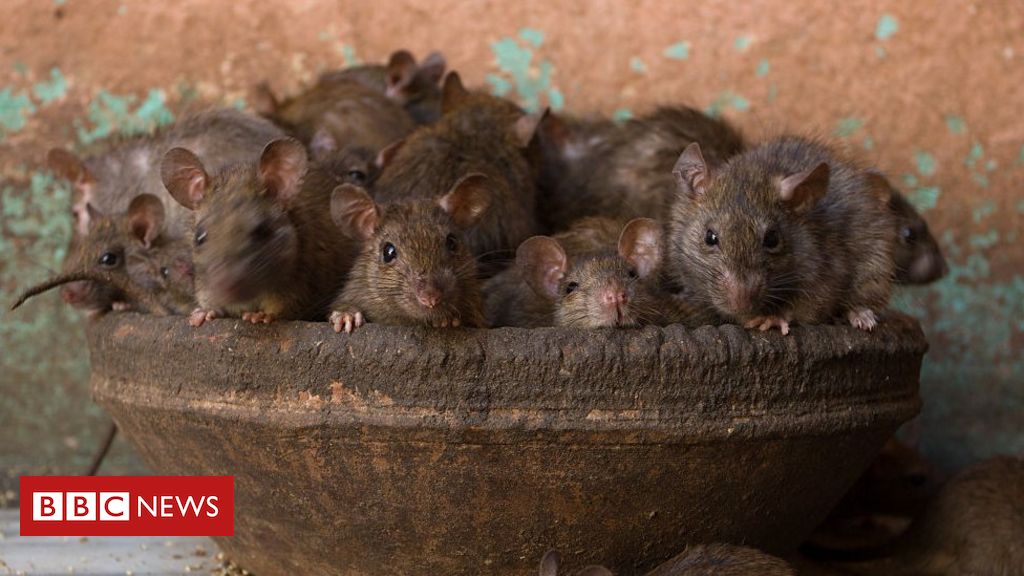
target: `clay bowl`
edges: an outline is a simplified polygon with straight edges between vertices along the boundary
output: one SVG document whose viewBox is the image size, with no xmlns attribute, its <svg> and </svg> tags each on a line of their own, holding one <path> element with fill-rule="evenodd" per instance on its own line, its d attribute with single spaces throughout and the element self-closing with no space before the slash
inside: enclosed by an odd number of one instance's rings
<svg viewBox="0 0 1024 576">
<path fill-rule="evenodd" d="M 438 575 L 531 574 L 546 548 L 560 548 L 568 566 L 598 561 L 627 576 L 648 569 L 678 552 L 688 542 L 728 540 L 782 553 L 795 547 L 839 499 L 897 427 L 919 411 L 918 374 L 927 343 L 916 321 L 893 313 L 871 334 L 836 326 L 799 327 L 789 336 L 748 332 L 736 326 L 623 330 L 514 329 L 444 330 L 367 326 L 350 337 L 333 333 L 326 323 L 290 322 L 258 327 L 223 319 L 192 330 L 183 319 L 111 314 L 89 328 L 93 393 L 157 474 L 224 474 L 236 477 L 236 535 L 217 541 L 230 557 L 261 576 L 280 574 Z"/>
</svg>

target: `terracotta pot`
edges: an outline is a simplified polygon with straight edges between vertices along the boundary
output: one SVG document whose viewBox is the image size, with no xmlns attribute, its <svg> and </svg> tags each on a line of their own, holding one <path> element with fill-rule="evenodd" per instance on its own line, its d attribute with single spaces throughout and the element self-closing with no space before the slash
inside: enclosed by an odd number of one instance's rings
<svg viewBox="0 0 1024 576">
<path fill-rule="evenodd" d="M 281 323 L 260 327 L 223 319 L 192 330 L 184 320 L 112 313 L 89 328 L 93 392 L 154 470 L 162 474 L 228 474 L 236 477 L 236 536 L 217 540 L 229 556 L 258 575 L 289 574 L 531 574 L 545 549 L 560 548 L 568 566 L 598 561 L 625 575 L 649 569 L 681 550 L 686 542 L 719 541 L 742 543 L 778 553 L 793 549 L 843 495 L 894 429 L 919 411 L 918 374 L 927 343 L 916 321 L 893 313 L 871 334 L 840 326 L 797 327 L 790 336 L 749 332 L 736 326 L 592 331 L 553 329 L 440 330 L 368 326 L 351 336 L 334 334 L 326 323 Z"/>
</svg>

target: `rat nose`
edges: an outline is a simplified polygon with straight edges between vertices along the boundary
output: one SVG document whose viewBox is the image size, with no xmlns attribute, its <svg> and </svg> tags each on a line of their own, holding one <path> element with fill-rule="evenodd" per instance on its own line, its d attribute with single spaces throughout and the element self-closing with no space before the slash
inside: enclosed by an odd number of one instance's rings
<svg viewBox="0 0 1024 576">
<path fill-rule="evenodd" d="M 74 304 L 82 302 L 85 298 L 87 286 L 84 282 L 78 281 L 63 285 L 60 290 L 60 294 L 63 301 L 69 304 Z"/>
<path fill-rule="evenodd" d="M 415 283 L 414 290 L 416 298 L 419 304 L 429 309 L 436 307 L 442 301 L 443 293 L 435 281 L 428 281 L 423 279 L 419 279 Z"/>
<path fill-rule="evenodd" d="M 612 286 L 604 289 L 601 294 L 601 302 L 607 306 L 612 307 L 619 307 L 627 302 L 627 296 L 625 292 L 621 287 L 616 286 Z"/>
<path fill-rule="evenodd" d="M 761 284 L 758 279 L 749 277 L 742 277 L 727 271 L 724 275 L 724 280 L 727 298 L 729 305 L 737 312 L 744 312 L 751 311 L 755 306 L 755 301 L 761 290 Z"/>
</svg>

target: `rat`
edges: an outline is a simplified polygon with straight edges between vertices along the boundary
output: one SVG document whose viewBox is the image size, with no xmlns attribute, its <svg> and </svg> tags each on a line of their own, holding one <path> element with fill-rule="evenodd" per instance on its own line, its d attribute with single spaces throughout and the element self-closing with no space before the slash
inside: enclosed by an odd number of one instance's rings
<svg viewBox="0 0 1024 576">
<path fill-rule="evenodd" d="M 437 123 L 422 127 L 403 141 L 383 152 L 382 170 L 373 190 L 374 198 L 384 204 L 410 198 L 438 198 L 450 191 L 459 179 L 470 173 L 480 173 L 486 176 L 489 189 L 490 207 L 473 227 L 466 231 L 466 243 L 474 256 L 483 260 L 485 265 L 501 258 L 509 258 L 519 243 L 538 232 L 535 179 L 536 169 L 532 154 L 535 131 L 545 112 L 526 114 L 514 104 L 482 92 L 471 92 L 465 89 L 457 73 L 451 71 L 445 79 L 443 95 L 443 115 Z"/>
<path fill-rule="evenodd" d="M 929 504 L 922 515 L 915 520 L 905 535 L 887 548 L 885 558 L 861 562 L 834 563 L 845 570 L 861 574 L 883 574 L 895 576 L 949 576 L 969 574 L 983 574 L 987 576 L 1007 576 L 1024 574 L 1024 458 L 1003 456 L 990 459 L 969 467 L 952 478 Z"/>
<path fill-rule="evenodd" d="M 527 239 L 518 247 L 515 265 L 488 280 L 484 288 L 488 321 L 493 326 L 518 326 L 522 327 L 565 326 L 584 328 L 609 327 L 633 327 L 652 324 L 661 325 L 677 322 L 699 325 L 701 319 L 685 312 L 684 307 L 658 285 L 662 248 L 662 228 L 656 221 L 646 218 L 634 219 L 623 225 L 622 221 L 593 217 L 578 221 L 567 231 L 553 237 L 537 236 Z"/>
<path fill-rule="evenodd" d="M 104 215 L 90 204 L 86 205 L 89 227 L 86 234 L 73 243 L 73 252 L 69 253 L 62 266 L 64 273 L 90 271 L 122 277 L 125 282 L 135 283 L 139 289 L 162 299 L 166 293 L 158 286 L 140 284 L 133 272 L 132 262 L 153 262 L 166 257 L 167 253 L 174 250 L 175 241 L 166 239 L 164 235 L 165 215 L 162 202 L 155 195 L 141 194 L 133 199 L 123 214 Z M 84 279 L 62 284 L 61 297 L 67 303 L 86 312 L 87 316 L 92 317 L 112 309 L 122 310 L 130 307 L 117 287 L 109 281 L 96 283 Z"/>
<path fill-rule="evenodd" d="M 367 322 L 403 325 L 426 325 L 436 327 L 485 327 L 475 260 L 466 241 L 466 232 L 478 223 L 491 208 L 490 183 L 485 175 L 471 172 L 457 181 L 442 198 L 413 198 L 382 204 L 376 203 L 365 189 L 349 184 L 339 186 L 331 193 L 331 214 L 340 229 L 362 243 L 362 248 L 353 265 L 346 284 L 331 306 L 330 320 L 336 332 L 350 333 Z"/>
<path fill-rule="evenodd" d="M 937 241 L 931 233 L 927 222 L 899 190 L 894 187 L 884 174 L 876 170 L 869 169 L 866 176 L 878 194 L 884 198 L 894 218 L 897 241 L 894 248 L 894 259 L 896 271 L 895 281 L 899 284 L 915 285 L 933 283 L 948 274 L 948 267 Z"/>
<path fill-rule="evenodd" d="M 354 81 L 382 93 L 403 107 L 418 125 L 430 124 L 437 121 L 441 114 L 441 95 L 440 82 L 444 75 L 446 64 L 444 56 L 439 52 L 432 52 L 419 64 L 408 50 L 398 50 L 391 54 L 387 63 L 383 65 L 373 64 L 355 66 L 322 74 L 318 79 L 318 84 L 329 84 L 337 82 Z"/>
<path fill-rule="evenodd" d="M 160 199 L 166 212 L 166 234 L 172 238 L 184 237 L 188 229 L 189 213 L 170 198 L 160 178 L 159 164 L 167 150 L 179 146 L 191 149 L 213 170 L 255 157 L 269 141 L 284 136 L 282 131 L 266 120 L 231 108 L 209 110 L 189 116 L 152 134 L 125 138 L 115 137 L 101 143 L 97 152 L 83 159 L 71 152 L 60 148 L 51 149 L 47 156 L 47 164 L 53 172 L 71 183 L 73 204 L 72 213 L 74 219 L 73 236 L 80 237 L 89 230 L 88 204 L 101 213 L 110 214 L 123 212 L 134 197 L 143 194 L 150 194 Z"/>
<path fill-rule="evenodd" d="M 746 148 L 742 133 L 724 119 L 713 118 L 696 109 L 681 105 L 658 108 L 650 113 L 618 124 L 604 120 L 546 118 L 542 124 L 541 137 L 543 161 L 541 173 L 541 212 L 549 229 L 560 230 L 579 218 L 592 216 L 661 218 L 667 211 L 675 195 L 676 183 L 672 175 L 673 166 L 685 148 L 693 142 L 700 142 L 706 162 L 714 169 Z"/>
<path fill-rule="evenodd" d="M 239 317 L 253 323 L 268 323 L 275 320 L 322 319 L 332 296 L 340 289 L 355 253 L 355 245 L 336 231 L 330 215 L 330 190 L 337 182 L 337 177 L 327 172 L 324 163 L 309 164 L 306 150 L 296 139 L 282 138 L 267 144 L 257 161 L 237 164 L 210 175 L 201 160 L 190 151 L 180 147 L 169 151 L 161 164 L 163 182 L 174 199 L 193 212 L 192 241 L 197 307 L 190 316 L 190 325 L 199 326 L 208 320 L 223 316 Z"/>
<path fill-rule="evenodd" d="M 126 257 L 127 272 L 131 281 L 145 291 L 152 294 L 169 310 L 176 315 L 186 314 L 195 308 L 194 267 L 192 263 L 192 244 L 183 238 L 166 243 L 158 249 L 146 253 L 138 252 L 129 253 Z"/>
<path fill-rule="evenodd" d="M 360 147 L 378 151 L 410 134 L 415 128 L 415 123 L 403 107 L 383 94 L 353 79 L 318 83 L 295 97 L 279 100 L 265 82 L 257 86 L 253 95 L 254 106 L 258 112 L 307 145 L 314 160 L 321 160 L 339 148 Z"/>
<path fill-rule="evenodd" d="M 871 330 L 877 323 L 877 313 L 888 304 L 894 275 L 892 217 L 884 203 L 874 194 L 863 170 L 843 159 L 823 144 L 804 138 L 789 136 L 774 139 L 734 157 L 715 170 L 704 161 L 699 143 L 688 145 L 673 170 L 679 188 L 669 218 L 669 274 L 695 302 L 714 309 L 723 317 L 763 331 L 776 327 L 788 335 L 791 323 L 819 324 L 840 316 L 860 330 Z"/>
</svg>

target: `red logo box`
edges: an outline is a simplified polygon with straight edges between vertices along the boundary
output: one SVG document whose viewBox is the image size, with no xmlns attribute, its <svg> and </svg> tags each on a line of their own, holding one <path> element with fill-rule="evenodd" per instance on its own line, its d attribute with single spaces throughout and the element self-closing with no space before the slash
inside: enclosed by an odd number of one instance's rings
<svg viewBox="0 0 1024 576">
<path fill-rule="evenodd" d="M 25 536 L 230 536 L 234 534 L 234 478 L 230 476 L 120 476 L 98 477 L 64 476 L 22 476 L 20 480 L 20 535 Z"/>
</svg>

